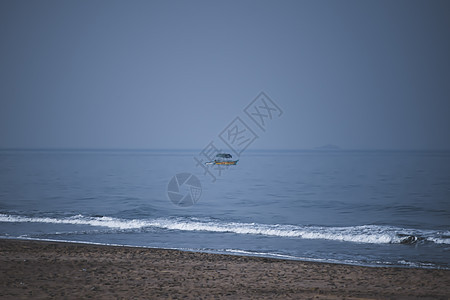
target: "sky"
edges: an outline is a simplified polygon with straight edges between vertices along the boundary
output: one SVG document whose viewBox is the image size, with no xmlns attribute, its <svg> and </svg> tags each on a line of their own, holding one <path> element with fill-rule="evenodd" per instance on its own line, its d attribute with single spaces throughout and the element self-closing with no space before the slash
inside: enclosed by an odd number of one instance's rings
<svg viewBox="0 0 450 300">
<path fill-rule="evenodd" d="M 330 144 L 346 149 L 450 149 L 450 17 L 450 1 L 391 1 L 136 1 L 95 0 L 79 1 L 42 0 L 38 1 L 1 0 L 0 8 L 0 148 L 52 148 L 201 149 L 217 137 L 237 116 L 259 136 L 252 145 L 252 149 L 309 149 Z M 274 117 L 263 131 L 245 115 L 244 108 L 263 91 L 284 113 Z"/>
</svg>

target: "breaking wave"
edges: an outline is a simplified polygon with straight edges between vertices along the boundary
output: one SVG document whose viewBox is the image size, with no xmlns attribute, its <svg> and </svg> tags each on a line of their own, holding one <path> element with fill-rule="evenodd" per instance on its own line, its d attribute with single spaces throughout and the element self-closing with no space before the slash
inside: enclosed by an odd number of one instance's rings
<svg viewBox="0 0 450 300">
<path fill-rule="evenodd" d="M 79 215 L 61 218 L 49 217 L 32 217 L 0 214 L 0 222 L 19 223 L 35 223 L 81 225 L 106 228 L 110 230 L 129 230 L 133 231 L 157 229 L 188 231 L 197 231 L 219 233 L 226 233 L 259 235 L 271 237 L 281 237 L 307 239 L 317 239 L 358 243 L 379 244 L 414 244 L 418 242 L 427 242 L 437 244 L 450 244 L 450 231 L 421 230 L 400 228 L 391 226 L 368 225 L 344 227 L 301 226 L 297 225 L 266 224 L 231 222 L 226 222 L 206 219 L 186 218 L 125 219 L 102 216 L 87 216 Z"/>
</svg>

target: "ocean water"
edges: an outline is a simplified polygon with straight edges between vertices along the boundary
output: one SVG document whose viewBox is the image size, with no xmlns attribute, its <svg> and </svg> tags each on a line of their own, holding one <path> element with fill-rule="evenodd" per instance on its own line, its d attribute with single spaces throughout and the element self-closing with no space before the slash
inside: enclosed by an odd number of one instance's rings
<svg viewBox="0 0 450 300">
<path fill-rule="evenodd" d="M 246 151 L 240 158 L 238 165 L 225 168 L 214 183 L 192 159 L 199 151 L 22 151 L 2 150 L 0 154 L 0 238 L 15 238 L 53 240 L 180 249 L 182 250 L 270 257 L 372 266 L 397 266 L 427 268 L 450 268 L 450 152 L 402 151 Z M 168 198 L 168 185 L 173 176 L 182 173 L 191 173 L 198 178 L 202 186 L 200 199 L 193 205 L 186 207 L 177 206 Z M 190 193 L 188 189 L 180 189 L 179 194 L 186 195 Z"/>
</svg>

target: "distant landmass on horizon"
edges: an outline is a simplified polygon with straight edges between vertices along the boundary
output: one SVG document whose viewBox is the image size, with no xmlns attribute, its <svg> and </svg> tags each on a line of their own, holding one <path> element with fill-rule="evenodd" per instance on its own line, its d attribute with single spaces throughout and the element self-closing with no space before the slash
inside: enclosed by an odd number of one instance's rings
<svg viewBox="0 0 450 300">
<path fill-rule="evenodd" d="M 316 150 L 341 150 L 341 148 L 339 146 L 331 144 L 328 144 L 321 146 L 313 148 Z"/>
</svg>

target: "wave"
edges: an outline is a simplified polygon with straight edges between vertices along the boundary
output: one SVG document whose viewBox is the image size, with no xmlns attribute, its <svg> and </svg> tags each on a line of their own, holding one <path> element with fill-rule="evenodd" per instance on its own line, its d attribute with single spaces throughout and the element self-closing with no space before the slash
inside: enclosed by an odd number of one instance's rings
<svg viewBox="0 0 450 300">
<path fill-rule="evenodd" d="M 228 222 L 206 219 L 174 217 L 170 218 L 142 219 L 124 219 L 102 216 L 88 216 L 78 215 L 60 218 L 52 217 L 31 217 L 0 214 L 0 222 L 19 223 L 35 223 L 81 225 L 106 228 L 113 230 L 129 230 L 133 231 L 155 229 L 190 231 L 198 231 L 216 233 L 226 233 L 258 235 L 273 237 L 297 238 L 314 240 L 319 239 L 324 240 L 374 244 L 414 244 L 420 242 L 427 242 L 437 244 L 450 244 L 450 231 L 443 231 L 408 229 L 390 226 L 368 225 L 341 227 L 309 226 Z"/>
</svg>

